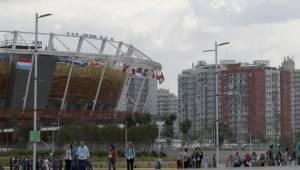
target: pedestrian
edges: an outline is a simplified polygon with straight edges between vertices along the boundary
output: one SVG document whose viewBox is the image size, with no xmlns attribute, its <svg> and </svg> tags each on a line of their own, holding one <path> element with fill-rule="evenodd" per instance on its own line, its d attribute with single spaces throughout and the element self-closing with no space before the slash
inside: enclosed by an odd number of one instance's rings
<svg viewBox="0 0 300 170">
<path fill-rule="evenodd" d="M 249 154 L 250 153 L 246 153 L 243 159 L 244 167 L 249 167 L 250 166 L 251 158 Z"/>
<path fill-rule="evenodd" d="M 65 170 L 71 170 L 72 156 L 72 149 L 70 144 L 67 144 L 65 147 L 64 152 L 65 158 L 64 156 L 65 162 Z"/>
<path fill-rule="evenodd" d="M 256 167 L 257 165 L 257 156 L 255 152 L 253 152 L 251 156 L 251 165 L 252 167 Z"/>
<path fill-rule="evenodd" d="M 133 170 L 134 164 L 135 154 L 135 150 L 133 144 L 134 143 L 128 142 L 128 146 L 126 146 L 125 153 L 125 157 L 127 161 L 127 170 Z"/>
<path fill-rule="evenodd" d="M 232 167 L 233 165 L 233 158 L 232 154 L 230 154 L 227 159 L 226 163 L 226 167 Z"/>
<path fill-rule="evenodd" d="M 10 170 L 13 170 L 13 166 L 14 168 L 13 164 L 15 157 L 14 155 L 13 157 L 11 157 L 9 162 L 10 168 Z"/>
<path fill-rule="evenodd" d="M 90 156 L 88 147 L 86 146 L 85 145 L 83 141 L 82 142 L 81 140 L 80 145 L 77 150 L 78 160 L 78 170 L 86 170 L 87 166 L 87 162 Z"/>
<path fill-rule="evenodd" d="M 261 154 L 261 155 L 258 161 L 259 166 L 264 167 L 266 162 L 265 154 Z"/>
<path fill-rule="evenodd" d="M 55 170 L 59 170 L 59 162 L 60 164 L 58 157 L 56 156 L 54 156 L 54 158 L 52 162 L 52 169 Z M 70 168 L 70 167 L 69 166 L 69 168 Z M 67 169 L 66 168 L 66 170 L 67 170 Z"/>
<path fill-rule="evenodd" d="M 59 161 L 59 170 L 62 170 L 63 168 L 63 160 L 62 162 L 63 158 L 60 157 L 58 161 Z"/>
<path fill-rule="evenodd" d="M 113 144 L 111 144 L 109 149 L 108 156 L 108 163 L 109 167 L 108 165 L 109 168 L 107 169 L 111 170 L 111 167 L 113 167 L 113 170 L 116 170 L 115 166 L 117 158 L 117 154 L 115 150 L 115 148 Z"/>
<path fill-rule="evenodd" d="M 297 165 L 296 160 L 296 152 L 294 148 L 293 151 L 291 153 L 291 166 L 293 166 Z"/>
<path fill-rule="evenodd" d="M 233 157 L 233 166 L 236 167 L 240 167 L 242 162 L 242 160 L 237 151 Z"/>
<path fill-rule="evenodd" d="M 28 162 L 27 161 L 27 157 L 24 157 L 21 162 L 22 170 L 27 170 Z"/>
<path fill-rule="evenodd" d="M 42 168 L 42 170 L 49 170 L 50 168 L 50 162 L 47 156 L 45 155 L 43 159 Z"/>
<path fill-rule="evenodd" d="M 266 154 L 267 158 L 267 162 L 269 166 L 275 166 L 275 163 L 273 151 L 273 145 L 270 145 L 270 147 Z"/>
<path fill-rule="evenodd" d="M 42 170 L 42 162 L 43 160 L 41 156 L 38 156 L 37 160 L 36 161 L 36 169 L 38 170 Z"/>
<path fill-rule="evenodd" d="M 197 163 L 196 150 L 194 150 L 191 156 L 191 168 L 193 168 L 193 169 L 197 168 Z"/>
<path fill-rule="evenodd" d="M 157 154 L 156 157 L 154 167 L 155 170 L 161 170 L 161 160 L 158 156 Z"/>
<path fill-rule="evenodd" d="M 203 154 L 200 147 L 196 148 L 196 164 L 197 162 L 196 168 L 201 168 L 202 161 L 203 157 Z"/>
<path fill-rule="evenodd" d="M 183 159 L 184 163 L 183 162 L 184 166 L 184 169 L 186 169 L 190 167 L 190 159 L 188 151 L 188 148 L 185 148 L 183 155 Z"/>
<path fill-rule="evenodd" d="M 204 168 L 208 168 L 209 166 L 209 161 L 207 157 L 204 157 L 203 160 L 203 166 Z"/>
<path fill-rule="evenodd" d="M 183 165 L 183 152 L 181 148 L 177 150 L 176 161 L 176 162 L 177 169 L 182 169 L 183 167 L 182 163 Z"/>
<path fill-rule="evenodd" d="M 76 142 L 74 142 L 72 146 L 71 144 L 71 155 L 72 157 L 71 170 L 78 170 L 78 157 L 77 153 L 78 149 L 78 143 Z"/>
<path fill-rule="evenodd" d="M 212 159 L 213 164 L 212 165 L 213 168 L 217 168 L 217 164 L 216 155 L 214 152 Z"/>
<path fill-rule="evenodd" d="M 275 162 L 276 160 L 275 165 L 278 166 L 282 166 L 283 159 L 281 151 L 278 151 L 275 157 Z"/>
</svg>

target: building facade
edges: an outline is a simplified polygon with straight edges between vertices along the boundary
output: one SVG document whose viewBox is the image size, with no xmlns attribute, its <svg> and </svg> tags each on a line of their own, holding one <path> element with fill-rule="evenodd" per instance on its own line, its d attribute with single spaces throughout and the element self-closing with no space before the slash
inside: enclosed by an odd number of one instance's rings
<svg viewBox="0 0 300 170">
<path fill-rule="evenodd" d="M 249 138 L 273 141 L 285 133 L 289 138 L 292 133 L 292 122 L 298 119 L 292 119 L 292 116 L 296 117 L 297 108 L 292 112 L 292 103 L 298 102 L 294 96 L 293 87 L 298 88 L 292 81 L 296 74 L 292 74 L 288 71 L 269 66 L 269 61 L 263 60 L 256 60 L 251 63 L 236 63 L 232 60 L 228 61 L 222 61 L 218 68 L 219 87 L 218 91 L 219 99 L 219 115 L 220 123 L 229 128 L 235 136 L 236 140 L 240 142 L 247 142 Z M 209 138 L 210 135 L 207 135 L 208 129 L 213 129 L 215 120 L 214 65 L 209 65 L 201 60 L 193 69 L 185 70 L 178 76 L 178 122 L 188 118 L 192 124 L 190 134 L 198 139 L 206 136 Z M 295 121 L 293 124 L 296 128 L 297 123 Z"/>
<path fill-rule="evenodd" d="M 157 112 L 159 116 L 163 116 L 164 117 L 168 115 L 174 114 L 175 116 L 177 113 L 177 97 L 174 93 L 170 93 L 168 89 L 163 89 L 159 88 L 157 92 Z"/>
</svg>

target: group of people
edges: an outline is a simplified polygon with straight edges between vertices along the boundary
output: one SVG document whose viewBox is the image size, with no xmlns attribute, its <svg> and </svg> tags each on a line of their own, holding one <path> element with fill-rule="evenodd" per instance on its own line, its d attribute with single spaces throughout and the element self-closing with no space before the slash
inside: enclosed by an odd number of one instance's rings
<svg viewBox="0 0 300 170">
<path fill-rule="evenodd" d="M 50 158 L 46 155 L 45 155 L 37 158 L 36 167 L 37 170 L 49 170 L 51 166 L 53 170 L 62 170 L 63 168 L 63 164 L 62 160 L 57 157 Z M 33 160 L 32 158 L 28 156 L 21 158 L 19 158 L 15 156 L 13 156 L 10 160 L 10 170 L 32 170 L 33 168 Z"/>
<path fill-rule="evenodd" d="M 248 153 L 246 153 L 243 158 L 240 156 L 238 152 L 229 156 L 226 162 L 226 166 L 229 167 L 242 167 L 240 166 L 249 167 L 254 167 L 261 166 L 259 167 L 270 166 L 280 166 L 295 165 L 296 163 L 296 153 L 294 150 L 290 152 L 289 148 L 286 148 L 285 151 L 279 151 L 275 154 L 274 155 L 273 149 L 273 145 L 270 145 L 270 149 L 265 153 L 260 154 L 259 158 L 258 156 L 254 151 L 251 155 Z"/>
<path fill-rule="evenodd" d="M 90 155 L 88 147 L 86 146 L 85 145 L 83 141 L 81 141 L 79 146 L 76 145 L 76 143 L 72 145 L 70 144 L 66 145 L 65 150 L 65 170 L 88 170 L 92 169 L 92 164 L 90 159 Z M 133 167 L 135 156 L 135 150 L 133 145 L 130 141 L 125 149 L 125 156 L 127 163 L 127 170 L 133 170 L 134 165 Z M 108 163 L 108 169 L 111 170 L 116 170 L 117 152 L 114 145 L 110 144 L 107 155 Z"/>
<path fill-rule="evenodd" d="M 92 163 L 90 157 L 90 153 L 88 148 L 82 140 L 78 145 L 76 141 L 72 144 L 66 144 L 64 148 L 64 155 L 60 158 L 56 156 L 49 156 L 45 155 L 37 158 L 36 169 L 39 170 L 63 170 L 61 169 L 70 170 L 92 170 Z M 32 158 L 24 157 L 23 159 L 13 156 L 10 160 L 10 170 L 33 170 L 33 162 Z M 125 148 L 124 155 L 126 159 L 127 165 L 127 170 L 133 170 L 134 166 L 134 162 L 136 154 L 135 151 L 134 146 L 130 141 Z M 110 144 L 107 155 L 108 163 L 108 170 L 116 170 L 117 152 L 114 145 Z"/>
<path fill-rule="evenodd" d="M 185 168 L 183 169 L 190 168 L 200 168 L 202 167 L 207 168 L 213 166 L 211 167 L 216 167 L 216 159 L 214 154 L 213 159 L 213 160 L 212 164 L 209 164 L 207 156 L 206 158 L 203 153 L 199 147 L 198 147 L 193 150 L 192 154 L 190 154 L 188 148 L 182 149 L 178 149 L 177 152 L 176 161 L 176 165 L 177 169 L 180 169 Z"/>
</svg>

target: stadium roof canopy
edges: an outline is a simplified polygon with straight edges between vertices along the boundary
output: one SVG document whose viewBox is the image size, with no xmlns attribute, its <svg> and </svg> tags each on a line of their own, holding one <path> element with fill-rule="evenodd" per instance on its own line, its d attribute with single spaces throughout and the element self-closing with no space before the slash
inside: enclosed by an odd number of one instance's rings
<svg viewBox="0 0 300 170">
<path fill-rule="evenodd" d="M 48 33 L 38 33 L 38 54 L 45 55 L 50 55 L 69 58 L 76 60 L 95 60 L 99 62 L 110 62 L 115 63 L 120 66 L 124 63 L 128 64 L 134 67 L 140 67 L 161 70 L 161 64 L 153 60 L 141 51 L 132 45 L 125 43 L 121 41 L 117 41 L 112 38 L 88 34 L 68 33 L 64 34 Z M 13 54 L 34 54 L 34 32 L 8 31 L 0 31 L 0 53 Z M 21 46 L 23 48 L 17 48 Z"/>
</svg>

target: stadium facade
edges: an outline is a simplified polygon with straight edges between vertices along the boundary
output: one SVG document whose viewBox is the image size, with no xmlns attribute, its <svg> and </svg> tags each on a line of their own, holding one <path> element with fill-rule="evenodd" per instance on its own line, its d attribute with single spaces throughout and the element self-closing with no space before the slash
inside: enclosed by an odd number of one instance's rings
<svg viewBox="0 0 300 170">
<path fill-rule="evenodd" d="M 77 114 L 83 117 L 91 117 L 95 116 L 101 120 L 101 114 L 108 113 L 111 118 L 116 117 L 116 114 L 122 112 L 135 112 L 157 114 L 157 83 L 163 81 L 164 77 L 161 71 L 162 68 L 160 63 L 156 62 L 132 45 L 106 37 L 88 34 L 79 35 L 78 33 L 57 34 L 51 33 L 40 33 L 38 36 L 38 75 L 37 102 L 40 120 L 52 114 L 52 119 L 56 119 L 60 117 L 73 115 L 75 119 Z M 0 109 L 2 110 L 0 116 L 2 120 L 7 121 L 11 112 L 17 112 L 18 115 L 24 115 L 28 120 L 31 119 L 33 107 L 34 77 L 34 40 L 34 33 L 30 32 L 12 31 L 0 31 L 0 35 L 3 39 L 0 43 Z"/>
</svg>

